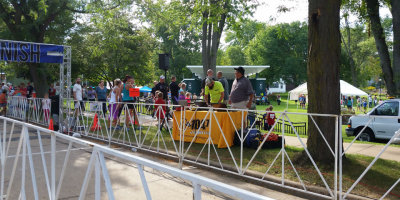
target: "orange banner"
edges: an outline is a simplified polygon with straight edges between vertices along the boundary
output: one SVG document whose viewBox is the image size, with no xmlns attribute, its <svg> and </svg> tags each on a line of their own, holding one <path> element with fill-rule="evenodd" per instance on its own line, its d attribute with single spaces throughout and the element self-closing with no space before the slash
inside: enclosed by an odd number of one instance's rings
<svg viewBox="0 0 400 200">
<path fill-rule="evenodd" d="M 207 115 L 208 111 L 193 111 L 187 110 L 181 113 L 183 111 L 175 111 L 173 115 L 174 120 L 173 125 L 173 136 L 174 140 L 180 140 L 180 130 L 185 130 L 183 138 L 185 142 L 191 142 L 196 135 L 194 142 L 197 143 L 206 143 L 209 137 L 211 137 L 212 144 L 218 145 L 218 148 L 225 148 L 233 145 L 234 136 L 235 132 L 235 126 L 237 130 L 241 129 L 241 122 L 242 112 L 221 112 L 215 112 L 215 117 L 211 112 Z M 182 126 L 181 122 L 181 118 L 185 117 L 185 122 Z M 247 113 L 244 113 L 245 118 Z"/>
</svg>

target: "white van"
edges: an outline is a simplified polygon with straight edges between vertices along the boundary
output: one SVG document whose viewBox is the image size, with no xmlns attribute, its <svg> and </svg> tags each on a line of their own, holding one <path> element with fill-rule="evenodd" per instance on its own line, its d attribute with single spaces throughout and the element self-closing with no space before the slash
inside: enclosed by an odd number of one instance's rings
<svg viewBox="0 0 400 200">
<path fill-rule="evenodd" d="M 391 100 L 387 100 L 373 108 L 371 111 L 364 115 L 354 116 L 350 117 L 346 134 L 349 136 L 355 136 L 366 126 L 363 132 L 358 139 L 362 141 L 373 141 L 376 139 L 391 139 L 397 130 L 398 131 L 400 128 L 400 124 L 399 109 L 400 99 L 393 99 Z M 368 125 L 367 124 L 371 119 L 371 121 Z"/>
</svg>

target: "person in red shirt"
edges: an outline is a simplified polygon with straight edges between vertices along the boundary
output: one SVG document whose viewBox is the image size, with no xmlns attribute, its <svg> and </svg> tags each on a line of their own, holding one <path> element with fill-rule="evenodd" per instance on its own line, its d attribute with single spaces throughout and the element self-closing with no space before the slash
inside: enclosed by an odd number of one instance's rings
<svg viewBox="0 0 400 200">
<path fill-rule="evenodd" d="M 268 125 L 268 130 L 270 130 L 275 123 L 276 117 L 276 115 L 273 111 L 272 113 L 273 108 L 272 104 L 268 109 L 267 107 L 267 111 L 271 111 L 267 113 L 266 118 Z"/>
<path fill-rule="evenodd" d="M 155 108 L 155 115 L 158 120 L 159 124 L 160 123 L 162 124 L 159 127 L 161 132 L 163 126 L 165 122 L 166 111 L 166 107 L 165 105 L 166 103 L 164 99 L 163 98 L 163 93 L 161 92 L 156 92 L 157 96 L 156 95 Z M 161 106 L 163 108 L 158 108 Z"/>
<path fill-rule="evenodd" d="M 21 96 L 26 97 L 27 95 L 27 88 L 25 87 L 25 83 L 21 83 L 19 88 L 20 90 Z"/>
<path fill-rule="evenodd" d="M 190 95 L 192 95 L 188 92 L 186 92 L 185 97 L 186 95 L 185 99 L 187 100 L 188 104 L 191 103 L 190 98 L 191 100 Z"/>
<path fill-rule="evenodd" d="M 56 89 L 54 88 L 54 84 L 51 84 L 48 92 L 50 98 L 51 97 L 52 97 L 56 95 Z"/>
<path fill-rule="evenodd" d="M 4 116 L 6 115 L 7 101 L 7 90 L 3 90 L 1 94 L 0 95 L 0 103 L 1 115 L 5 115 Z"/>
</svg>

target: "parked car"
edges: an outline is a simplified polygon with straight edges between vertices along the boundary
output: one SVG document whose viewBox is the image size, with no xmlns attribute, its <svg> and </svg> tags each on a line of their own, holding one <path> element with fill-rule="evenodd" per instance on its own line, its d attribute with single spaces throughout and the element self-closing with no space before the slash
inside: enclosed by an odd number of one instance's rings
<svg viewBox="0 0 400 200">
<path fill-rule="evenodd" d="M 376 139 L 391 139 L 397 130 L 398 131 L 400 128 L 400 124 L 399 109 L 400 99 L 390 99 L 392 100 L 387 100 L 373 108 L 371 111 L 364 115 L 353 116 L 349 118 L 348 127 L 346 130 L 346 134 L 349 136 L 357 136 L 362 129 L 367 126 L 360 135 L 358 139 L 362 141 L 373 141 Z"/>
</svg>

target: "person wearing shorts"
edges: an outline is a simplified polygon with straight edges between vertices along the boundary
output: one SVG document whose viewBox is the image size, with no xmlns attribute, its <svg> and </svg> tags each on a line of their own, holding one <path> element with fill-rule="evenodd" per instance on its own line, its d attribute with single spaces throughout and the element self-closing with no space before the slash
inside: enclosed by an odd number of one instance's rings
<svg viewBox="0 0 400 200">
<path fill-rule="evenodd" d="M 120 99 L 121 94 L 120 89 L 121 81 L 120 79 L 116 79 L 114 82 L 114 87 L 110 93 L 109 96 L 110 96 L 109 107 L 110 114 L 109 115 L 109 119 L 112 120 L 112 126 L 117 129 L 120 128 L 117 124 L 117 123 L 119 116 L 119 104 L 118 103 Z"/>
<path fill-rule="evenodd" d="M 129 96 L 129 89 L 134 88 L 134 79 L 130 76 L 127 75 L 124 80 L 123 83 L 124 81 L 122 92 L 123 96 L 122 97 L 122 101 L 126 104 L 129 111 L 129 113 L 126 113 L 125 122 L 127 126 L 128 126 L 131 117 L 133 117 L 133 121 L 131 121 L 133 124 L 134 126 L 138 118 L 137 114 L 134 108 L 135 108 L 134 104 L 132 103 L 135 103 L 135 98 Z"/>
</svg>

